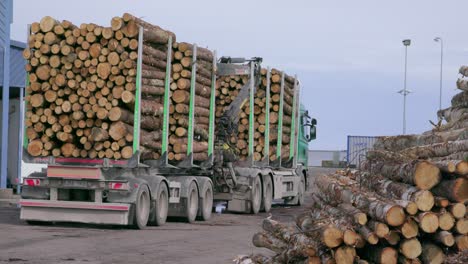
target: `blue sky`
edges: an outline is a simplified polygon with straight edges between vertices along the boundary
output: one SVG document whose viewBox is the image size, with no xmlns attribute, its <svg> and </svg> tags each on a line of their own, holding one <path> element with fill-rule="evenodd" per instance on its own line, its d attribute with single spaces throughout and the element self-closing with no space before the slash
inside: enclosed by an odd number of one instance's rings
<svg viewBox="0 0 468 264">
<path fill-rule="evenodd" d="M 407 115 L 407 133 L 420 133 L 431 128 L 428 120 L 436 120 L 436 112 L 439 106 L 440 44 L 432 41 L 437 35 L 444 39 L 443 107 L 448 107 L 452 96 L 457 93 L 455 86 L 459 67 L 468 61 L 468 36 L 465 24 L 468 1 L 403 0 L 385 1 L 365 0 L 345 1 L 331 0 L 325 1 L 307 0 L 289 1 L 266 0 L 252 1 L 245 0 L 227 1 L 177 1 L 177 7 L 172 1 L 88 0 L 72 1 L 46 0 L 36 1 L 14 0 L 14 22 L 11 29 L 12 39 L 25 41 L 27 25 L 46 15 L 50 15 L 60 20 L 66 19 L 78 24 L 86 21 L 108 26 L 112 17 L 128 12 L 176 33 L 179 40 L 196 43 L 217 50 L 219 55 L 236 56 L 259 56 L 264 58 L 264 65 L 282 69 L 292 74 L 297 73 L 302 83 L 302 101 L 318 121 L 318 139 L 309 145 L 311 149 L 346 149 L 346 135 L 394 135 L 402 132 L 402 96 L 396 92 L 403 88 L 404 58 L 404 47 L 401 42 L 404 38 L 412 38 L 412 44 L 408 49 L 408 78 L 407 87 L 414 92 L 408 96 Z"/>
</svg>

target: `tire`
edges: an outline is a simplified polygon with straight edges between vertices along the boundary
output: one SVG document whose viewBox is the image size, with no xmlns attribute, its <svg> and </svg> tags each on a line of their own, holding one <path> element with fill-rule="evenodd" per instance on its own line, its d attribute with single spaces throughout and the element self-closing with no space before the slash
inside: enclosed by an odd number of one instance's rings
<svg viewBox="0 0 468 264">
<path fill-rule="evenodd" d="M 199 202 L 200 202 L 199 207 L 200 205 L 200 220 L 204 221 L 208 221 L 211 218 L 213 205 L 213 192 L 212 185 L 208 183 L 207 187 L 202 195 L 202 197 Z"/>
<path fill-rule="evenodd" d="M 250 203 L 251 203 L 250 213 L 255 214 L 256 214 L 260 211 L 262 199 L 262 186 L 261 181 L 259 176 L 256 176 L 251 191 Z"/>
<path fill-rule="evenodd" d="M 297 205 L 300 206 L 304 204 L 305 190 L 305 180 L 304 176 L 301 176 L 301 181 L 299 187 L 299 192 L 297 198 Z"/>
<path fill-rule="evenodd" d="M 195 182 L 193 181 L 192 181 L 189 186 L 188 191 L 188 195 L 186 201 L 186 221 L 189 223 L 193 223 L 196 219 L 198 211 L 199 201 L 198 189 Z"/>
<path fill-rule="evenodd" d="M 133 226 L 138 229 L 144 229 L 147 225 L 149 217 L 150 211 L 150 206 L 151 200 L 148 188 L 146 185 L 141 185 L 141 186 L 138 191 L 137 196 L 135 203 L 135 208 L 134 221 Z"/>
<path fill-rule="evenodd" d="M 154 212 L 154 217 L 151 222 L 151 225 L 160 226 L 164 225 L 166 222 L 168 214 L 169 202 L 169 197 L 168 190 L 166 184 L 162 183 L 161 183 L 155 196 L 155 201 Z"/>
<path fill-rule="evenodd" d="M 273 187 L 271 178 L 268 174 L 265 178 L 264 176 L 264 193 L 262 201 L 262 211 L 267 212 L 269 212 L 271 209 L 272 205 L 273 191 Z"/>
<path fill-rule="evenodd" d="M 301 179 L 299 183 L 298 189 L 298 193 L 296 196 L 284 200 L 285 204 L 290 205 L 297 205 L 299 206 L 304 204 L 305 188 L 305 180 L 304 176 L 301 176 Z"/>
</svg>

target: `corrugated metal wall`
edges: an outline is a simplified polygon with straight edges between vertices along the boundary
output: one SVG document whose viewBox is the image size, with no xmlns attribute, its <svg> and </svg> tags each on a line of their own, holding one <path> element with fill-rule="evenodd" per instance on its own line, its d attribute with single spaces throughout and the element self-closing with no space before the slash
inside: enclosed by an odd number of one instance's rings
<svg viewBox="0 0 468 264">
<path fill-rule="evenodd" d="M 26 73 L 24 68 L 27 61 L 23 60 L 22 53 L 27 44 L 21 42 L 15 41 L 11 41 L 10 58 L 10 87 L 25 87 Z M 2 47 L 0 50 L 0 62 L 3 62 L 4 51 Z M 3 73 L 3 63 L 0 63 L 0 73 Z M 3 80 L 3 74 L 0 74 L 0 87 Z"/>
<path fill-rule="evenodd" d="M 353 165 L 358 166 L 360 161 L 362 161 L 366 156 L 368 150 L 372 148 L 376 140 L 376 137 L 368 136 L 348 136 L 347 143 L 347 160 L 349 165 Z"/>
</svg>

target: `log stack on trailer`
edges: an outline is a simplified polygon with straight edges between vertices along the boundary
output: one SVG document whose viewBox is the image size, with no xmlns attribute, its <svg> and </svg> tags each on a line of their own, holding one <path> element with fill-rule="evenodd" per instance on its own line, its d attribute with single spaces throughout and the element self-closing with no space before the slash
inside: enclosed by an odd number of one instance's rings
<svg viewBox="0 0 468 264">
<path fill-rule="evenodd" d="M 284 224 L 268 218 L 263 221 L 263 230 L 254 235 L 253 242 L 254 246 L 267 248 L 273 251 L 274 255 L 270 257 L 256 254 L 237 258 L 237 263 L 293 263 L 444 263 L 464 263 L 468 249 L 468 218 L 467 214 L 468 190 L 468 128 L 466 114 L 468 107 L 468 85 L 466 80 L 462 78 L 457 81 L 457 85 L 462 91 L 453 97 L 451 107 L 438 112 L 440 120 L 431 130 L 419 135 L 403 135 L 378 138 L 373 149 L 368 152 L 366 160 L 360 164 L 359 170 L 341 170 L 334 173 L 317 175 L 313 179 L 313 200 L 310 211 L 298 216 L 294 225 Z M 463 66 L 459 72 L 464 76 L 468 76 L 468 67 Z"/>
<path fill-rule="evenodd" d="M 294 136 L 297 136 L 298 108 L 297 91 L 299 90 L 297 80 L 290 76 L 276 69 L 268 69 L 262 68 L 260 71 L 260 82 L 256 88 L 253 113 L 254 117 L 253 130 L 253 140 L 254 144 L 253 157 L 253 161 L 266 161 L 279 164 L 279 158 L 286 164 L 291 158 L 290 152 L 295 146 L 290 147 L 294 140 Z M 217 80 L 216 113 L 217 121 L 229 105 L 237 96 L 244 85 L 248 85 L 249 79 L 249 75 L 224 76 Z M 231 136 L 230 141 L 237 151 L 241 160 L 245 160 L 249 155 L 248 151 L 250 128 L 249 122 L 250 110 L 250 102 L 246 101 L 242 107 L 242 111 L 239 115 L 239 123 L 237 129 L 237 135 Z M 270 138 L 266 145 L 266 137 Z M 268 145 L 268 151 L 264 148 Z M 282 152 L 276 152 L 278 148 Z"/>
<path fill-rule="evenodd" d="M 189 151 L 193 151 L 193 161 L 202 161 L 208 158 L 208 139 L 210 104 L 214 76 L 213 55 L 211 51 L 189 43 L 177 42 L 175 34 L 127 13 L 120 17 L 112 18 L 110 27 L 88 24 L 74 25 L 68 21 L 60 22 L 48 16 L 31 25 L 28 47 L 23 54 L 28 62 L 26 68 L 29 74 L 29 82 L 26 88 L 26 117 L 25 121 L 27 153 L 33 157 L 54 157 L 121 160 L 132 158 L 138 150 L 141 160 L 162 158 L 163 153 L 167 153 L 165 158 L 170 162 L 178 162 L 185 159 Z M 188 151 L 187 144 L 189 140 L 193 141 Z M 190 131 L 195 132 L 189 137 Z"/>
</svg>

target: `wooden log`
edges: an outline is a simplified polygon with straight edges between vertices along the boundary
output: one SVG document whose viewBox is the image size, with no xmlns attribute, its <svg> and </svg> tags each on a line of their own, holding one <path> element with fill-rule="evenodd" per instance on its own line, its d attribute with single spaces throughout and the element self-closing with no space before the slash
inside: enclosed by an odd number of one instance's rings
<svg viewBox="0 0 468 264">
<path fill-rule="evenodd" d="M 419 233 L 419 229 L 418 225 L 415 221 L 408 217 L 403 225 L 399 226 L 398 229 L 404 238 L 408 239 L 416 237 Z"/>
<path fill-rule="evenodd" d="M 39 138 L 28 143 L 28 145 L 27 150 L 30 155 L 34 157 L 40 156 L 42 152 L 43 148 L 43 143 Z"/>
<path fill-rule="evenodd" d="M 385 237 L 386 243 L 387 241 L 390 245 L 394 246 L 398 244 L 400 240 L 400 236 L 399 233 L 393 230 L 391 230 L 387 236 Z"/>
<path fill-rule="evenodd" d="M 91 141 L 96 142 L 101 142 L 107 140 L 108 140 L 109 136 L 108 131 L 104 129 L 96 127 L 94 127 L 91 129 L 91 133 L 89 137 L 87 138 Z"/>
<path fill-rule="evenodd" d="M 458 152 L 468 151 L 468 140 L 459 140 L 457 141 L 451 141 L 442 143 L 438 143 L 429 145 L 417 146 L 406 149 L 401 152 L 401 154 L 411 157 L 415 159 L 426 159 L 436 157 L 440 157 L 447 156 L 453 153 Z"/>
<path fill-rule="evenodd" d="M 355 207 L 365 212 L 370 216 L 391 226 L 398 226 L 404 223 L 405 218 L 405 214 L 403 210 L 400 206 L 375 199 L 370 199 L 362 194 L 360 190 L 354 190 L 340 184 L 330 176 L 320 175 L 316 179 L 316 185 L 332 199 L 347 203 L 353 203 Z"/>
<path fill-rule="evenodd" d="M 427 211 L 431 210 L 434 204 L 434 198 L 431 192 L 424 190 L 420 190 L 416 188 L 406 184 L 392 181 L 388 180 L 383 177 L 377 175 L 373 175 L 369 173 L 360 173 L 360 182 L 364 184 L 368 188 L 373 189 L 377 193 L 383 196 L 388 198 L 393 199 L 405 200 L 415 202 L 419 210 L 423 211 Z"/>
<path fill-rule="evenodd" d="M 150 56 L 156 59 L 163 60 L 161 61 L 166 61 L 167 57 L 167 53 L 154 48 L 152 46 L 145 44 L 143 46 L 143 54 L 145 54 Z"/>
<path fill-rule="evenodd" d="M 346 246 L 342 246 L 335 250 L 335 255 L 334 257 L 337 264 L 353 264 L 356 256 L 356 250 L 352 247 Z"/>
<path fill-rule="evenodd" d="M 462 203 L 453 203 L 447 207 L 447 209 L 455 218 L 459 219 L 465 217 L 466 212 L 466 208 L 464 204 Z"/>
<path fill-rule="evenodd" d="M 441 176 L 439 168 L 433 164 L 427 161 L 414 160 L 410 162 L 396 162 L 389 164 L 382 161 L 372 162 L 363 162 L 363 167 L 367 170 L 380 173 L 383 176 L 391 180 L 396 181 L 403 182 L 409 184 L 415 185 L 419 188 L 423 190 L 429 190 L 440 182 Z"/>
<path fill-rule="evenodd" d="M 468 198 L 468 181 L 465 177 L 452 180 L 445 180 L 441 182 L 431 190 L 434 194 L 440 196 L 448 198 L 450 201 L 464 203 Z"/>
<path fill-rule="evenodd" d="M 462 134 L 466 133 L 466 129 L 460 129 L 458 130 L 447 131 L 441 132 L 431 132 L 426 134 L 416 135 L 405 135 L 386 137 L 378 137 L 372 148 L 376 149 L 391 151 L 396 152 L 412 147 L 416 146 L 427 145 L 444 142 L 453 141 L 457 140 Z"/>
<path fill-rule="evenodd" d="M 353 206 L 353 205 L 345 203 L 342 203 L 338 205 L 338 208 L 346 214 L 353 217 L 355 223 L 361 225 L 366 225 L 367 221 L 368 223 L 367 215 L 358 209 Z"/>
<path fill-rule="evenodd" d="M 42 32 L 45 33 L 52 31 L 55 26 L 59 24 L 59 22 L 53 18 L 49 16 L 45 16 L 40 20 L 39 27 Z"/>
<path fill-rule="evenodd" d="M 422 245 L 422 250 L 420 258 L 423 263 L 437 264 L 441 264 L 444 263 L 445 258 L 445 254 L 443 252 L 441 248 L 432 243 L 428 242 L 423 242 Z"/>
<path fill-rule="evenodd" d="M 314 240 L 304 235 L 305 234 L 298 233 L 291 229 L 283 225 L 276 221 L 267 218 L 263 220 L 262 224 L 262 228 L 267 232 L 274 235 L 275 237 L 284 241 L 288 241 L 289 244 L 298 245 L 295 248 L 296 252 L 305 256 L 314 256 L 316 252 L 317 245 L 318 243 Z"/>
<path fill-rule="evenodd" d="M 367 225 L 371 230 L 373 230 L 376 235 L 380 238 L 384 238 L 388 235 L 389 231 L 390 231 L 388 226 L 386 224 L 376 221 L 372 220 L 368 222 Z"/>
<path fill-rule="evenodd" d="M 453 108 L 460 107 L 464 108 L 468 107 L 468 92 L 464 91 L 462 91 L 454 96 L 451 101 L 451 105 Z"/>
<path fill-rule="evenodd" d="M 381 263 L 396 264 L 398 259 L 398 251 L 396 250 L 392 247 L 373 246 L 371 247 L 366 247 L 366 249 L 362 251 L 361 255 L 372 263 Z"/>
<path fill-rule="evenodd" d="M 461 218 L 463 219 L 458 219 L 455 225 L 454 230 L 455 231 L 459 234 L 466 235 L 468 232 L 468 218 Z"/>
<path fill-rule="evenodd" d="M 435 204 L 437 207 L 441 207 L 443 208 L 447 207 L 450 203 L 448 199 L 444 197 L 436 196 L 435 199 Z"/>
<path fill-rule="evenodd" d="M 418 206 L 415 202 L 406 200 L 394 200 L 394 202 L 404 208 L 406 212 L 410 215 L 414 215 L 419 211 Z"/>
<path fill-rule="evenodd" d="M 379 237 L 371 230 L 366 226 L 359 226 L 357 230 L 367 242 L 368 243 L 372 245 L 376 245 L 378 243 L 379 239 Z"/>
<path fill-rule="evenodd" d="M 164 30 L 161 28 L 157 26 L 151 24 L 128 13 L 124 13 L 123 18 L 123 20 L 127 22 L 129 25 L 130 21 L 134 21 L 137 25 L 142 26 L 145 30 L 143 34 L 144 36 L 144 40 L 147 41 L 158 44 L 164 44 L 168 43 L 169 36 L 173 37 L 172 38 L 173 43 L 177 42 L 176 41 L 176 35 L 170 31 Z"/>
<path fill-rule="evenodd" d="M 439 227 L 442 230 L 451 230 L 455 224 L 455 219 L 451 213 L 446 211 L 445 209 L 442 209 L 437 212 L 438 213 Z"/>
<path fill-rule="evenodd" d="M 258 232 L 253 236 L 252 241 L 253 245 L 257 247 L 261 247 L 269 249 L 277 253 L 282 253 L 288 246 L 285 242 L 280 239 L 277 238 L 266 232 Z"/>
<path fill-rule="evenodd" d="M 445 231 L 438 231 L 434 236 L 435 241 L 436 241 L 444 245 L 445 246 L 451 247 L 452 246 L 455 244 L 455 239 L 451 232 Z"/>
<path fill-rule="evenodd" d="M 414 219 L 418 222 L 419 226 L 424 232 L 429 233 L 434 233 L 439 227 L 439 220 L 438 215 L 432 212 L 423 212 L 419 214 L 418 213 L 418 217 Z"/>
<path fill-rule="evenodd" d="M 466 235 L 459 235 L 455 237 L 456 247 L 459 251 L 463 252 L 467 250 L 468 250 L 468 236 Z"/>
<path fill-rule="evenodd" d="M 413 239 L 408 239 L 404 240 L 400 243 L 399 250 L 399 252 L 409 259 L 414 259 L 421 255 L 422 251 L 422 247 L 420 241 L 415 238 L 411 238 Z"/>
</svg>

